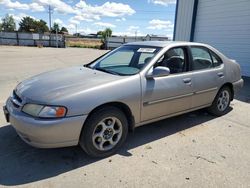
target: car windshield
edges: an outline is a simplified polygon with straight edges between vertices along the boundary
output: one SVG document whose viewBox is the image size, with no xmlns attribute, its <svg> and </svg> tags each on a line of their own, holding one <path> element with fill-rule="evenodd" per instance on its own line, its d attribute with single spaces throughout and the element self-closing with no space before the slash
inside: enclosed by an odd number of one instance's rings
<svg viewBox="0 0 250 188">
<path fill-rule="evenodd" d="M 95 61 L 89 65 L 87 66 L 90 67 L 90 68 L 105 72 L 112 74 L 123 75 L 133 75 L 139 72 L 146 65 L 150 62 L 150 61 L 156 54 L 161 48 L 160 47 L 156 47 L 131 45 L 125 45 L 121 47 L 112 51 L 100 58 Z"/>
</svg>

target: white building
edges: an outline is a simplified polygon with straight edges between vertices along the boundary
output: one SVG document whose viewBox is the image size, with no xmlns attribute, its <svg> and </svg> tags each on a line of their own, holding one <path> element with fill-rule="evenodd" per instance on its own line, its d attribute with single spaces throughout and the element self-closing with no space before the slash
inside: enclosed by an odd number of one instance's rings
<svg viewBox="0 0 250 188">
<path fill-rule="evenodd" d="M 242 74 L 246 76 L 250 76 L 250 0 L 177 0 L 177 2 L 174 35 L 174 40 L 183 41 L 192 41 L 210 44 L 219 50 L 231 59 L 235 59 L 241 66 Z"/>
</svg>

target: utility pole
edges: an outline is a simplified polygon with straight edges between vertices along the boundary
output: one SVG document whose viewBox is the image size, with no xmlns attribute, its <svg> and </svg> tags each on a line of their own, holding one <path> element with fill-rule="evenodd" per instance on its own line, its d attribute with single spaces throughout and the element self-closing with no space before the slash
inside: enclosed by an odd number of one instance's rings
<svg viewBox="0 0 250 188">
<path fill-rule="evenodd" d="M 137 41 L 137 29 L 135 32 L 135 41 Z"/>
<path fill-rule="evenodd" d="M 58 28 L 56 28 L 56 46 L 58 49 Z"/>
<path fill-rule="evenodd" d="M 50 4 L 48 9 L 49 17 L 49 32 L 50 30 L 49 39 L 49 46 L 51 46 L 51 15 L 53 12 L 52 7 L 51 9 L 51 5 Z"/>
<path fill-rule="evenodd" d="M 50 32 L 51 30 L 51 15 L 53 12 L 52 7 L 51 9 L 51 5 L 49 5 L 48 14 L 49 12 L 49 22 Z"/>
</svg>

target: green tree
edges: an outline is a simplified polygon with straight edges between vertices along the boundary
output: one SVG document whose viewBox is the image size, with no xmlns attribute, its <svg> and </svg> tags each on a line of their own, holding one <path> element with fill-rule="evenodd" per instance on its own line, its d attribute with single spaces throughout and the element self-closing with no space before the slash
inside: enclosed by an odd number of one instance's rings
<svg viewBox="0 0 250 188">
<path fill-rule="evenodd" d="M 102 37 L 103 31 L 99 31 L 98 30 L 97 35 L 101 35 Z"/>
<path fill-rule="evenodd" d="M 26 17 L 25 17 L 20 21 L 19 26 L 19 31 L 24 32 L 32 32 L 41 33 L 48 32 L 49 30 L 49 29 L 46 22 L 43 20 L 36 20 L 28 16 Z"/>
<path fill-rule="evenodd" d="M 57 30 L 58 34 L 60 32 L 60 28 L 58 23 L 55 22 L 53 25 L 53 26 L 51 30 L 52 33 L 56 33 Z"/>
<path fill-rule="evenodd" d="M 68 29 L 66 27 L 62 27 L 60 31 L 62 33 L 68 33 Z"/>
<path fill-rule="evenodd" d="M 22 32 L 30 32 L 35 31 L 36 27 L 35 26 L 35 20 L 32 18 L 28 16 L 27 17 L 23 17 L 19 24 L 19 28 L 18 30 Z"/>
<path fill-rule="evenodd" d="M 110 28 L 106 28 L 104 31 L 104 33 L 106 37 L 107 39 L 107 37 L 111 37 L 112 35 L 112 30 Z"/>
<path fill-rule="evenodd" d="M 97 35 L 101 35 L 101 40 L 102 42 L 101 49 L 104 49 L 106 45 L 105 46 L 107 39 L 107 38 L 112 36 L 112 30 L 109 28 L 107 28 L 103 31 L 99 31 L 98 30 Z"/>
<path fill-rule="evenodd" d="M 35 19 L 34 24 L 35 28 L 35 32 L 42 33 L 50 31 L 49 30 L 49 29 L 46 22 L 45 21 L 41 19 L 42 20 L 36 21 Z"/>
<path fill-rule="evenodd" d="M 109 28 L 107 28 L 103 31 L 99 31 L 98 30 L 97 35 L 101 35 L 102 37 L 102 42 L 105 43 L 107 39 L 107 38 L 112 36 L 112 30 Z"/>
<path fill-rule="evenodd" d="M 15 21 L 13 17 L 14 16 L 11 16 L 7 14 L 3 19 L 2 17 L 2 23 L 0 24 L 1 26 L 0 25 L 1 30 L 9 32 L 14 31 L 15 31 L 16 27 Z"/>
</svg>

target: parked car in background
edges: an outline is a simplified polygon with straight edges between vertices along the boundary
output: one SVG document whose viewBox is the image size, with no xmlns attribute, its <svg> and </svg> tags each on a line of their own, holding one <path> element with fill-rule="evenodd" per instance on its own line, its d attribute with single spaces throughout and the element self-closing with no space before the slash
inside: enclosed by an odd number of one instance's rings
<svg viewBox="0 0 250 188">
<path fill-rule="evenodd" d="M 138 42 L 126 44 L 83 66 L 62 69 L 41 74 L 28 79 L 18 84 L 4 106 L 6 118 L 16 130 L 19 136 L 27 143 L 35 147 L 48 148 L 71 146 L 80 144 L 86 153 L 95 157 L 103 157 L 113 154 L 124 142 L 128 134 L 128 130 L 145 124 L 199 109 L 206 108 L 213 114 L 217 116 L 223 115 L 227 112 L 236 92 L 244 85 L 241 76 L 240 67 L 235 61 L 228 58 L 214 48 L 205 44 L 185 42 L 151 42 Z"/>
</svg>

